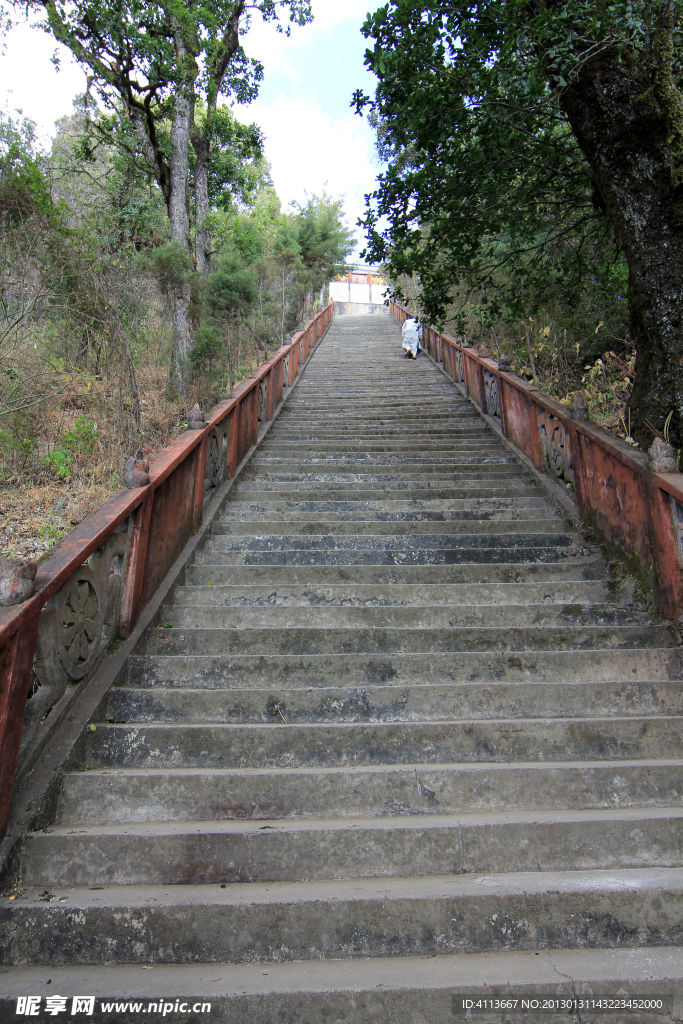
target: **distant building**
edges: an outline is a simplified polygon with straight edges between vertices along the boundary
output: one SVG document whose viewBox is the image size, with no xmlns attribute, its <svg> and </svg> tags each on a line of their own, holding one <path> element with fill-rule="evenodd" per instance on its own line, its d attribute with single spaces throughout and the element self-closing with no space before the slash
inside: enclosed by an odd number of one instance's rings
<svg viewBox="0 0 683 1024">
<path fill-rule="evenodd" d="M 332 280 L 329 285 L 329 298 L 335 302 L 335 314 L 388 313 L 388 307 L 385 303 L 389 285 L 377 267 L 351 266 L 345 268 L 345 273 Z"/>
</svg>

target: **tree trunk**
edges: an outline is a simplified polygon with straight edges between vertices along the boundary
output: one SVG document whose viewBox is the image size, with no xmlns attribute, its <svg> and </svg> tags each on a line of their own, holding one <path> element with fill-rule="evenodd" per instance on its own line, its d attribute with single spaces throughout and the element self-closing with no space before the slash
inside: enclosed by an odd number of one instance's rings
<svg viewBox="0 0 683 1024">
<path fill-rule="evenodd" d="M 210 268 L 211 236 L 204 226 L 209 213 L 208 182 L 208 173 L 210 154 L 210 141 L 208 137 L 192 132 L 192 142 L 196 157 L 196 164 L 194 178 L 196 229 L 195 236 L 195 263 L 197 271 L 201 276 L 208 276 Z"/>
<path fill-rule="evenodd" d="M 207 110 L 203 133 L 199 133 L 193 125 L 191 138 L 196 155 L 196 164 L 194 180 L 196 225 L 195 258 L 197 271 L 203 276 L 207 276 L 210 268 L 211 237 L 203 227 L 209 212 L 208 185 L 208 171 L 210 162 L 211 138 L 210 134 L 211 120 L 230 62 L 240 45 L 239 34 L 240 20 L 245 8 L 245 0 L 236 0 L 219 44 L 213 54 L 208 66 L 209 78 L 207 94 Z"/>
<path fill-rule="evenodd" d="M 281 327 L 281 344 L 285 343 L 284 342 L 284 333 L 285 311 L 285 265 L 283 262 L 282 271 L 282 304 Z"/>
<path fill-rule="evenodd" d="M 528 327 L 525 321 L 524 328 L 527 345 L 527 349 L 533 378 L 536 383 L 540 383 L 537 374 L 531 341 Z"/>
<path fill-rule="evenodd" d="M 672 75 L 674 4 L 668 0 L 662 6 L 650 57 L 637 56 L 625 49 L 621 61 L 616 48 L 607 49 L 585 63 L 579 75 L 563 93 L 560 102 L 576 138 L 591 167 L 606 214 L 629 266 L 628 305 L 631 329 L 637 348 L 636 377 L 629 405 L 633 437 L 648 449 L 655 436 L 645 423 L 648 419 L 659 432 L 669 412 L 673 410 L 670 438 L 676 448 L 683 446 L 683 307 L 681 294 L 683 278 L 683 105 Z"/>
<path fill-rule="evenodd" d="M 231 398 L 233 393 L 234 377 L 231 342 L 230 323 L 228 319 L 226 326 L 227 327 L 228 349 L 228 356 L 229 378 L 229 393 Z"/>
<path fill-rule="evenodd" d="M 173 123 L 171 133 L 169 214 L 172 241 L 177 242 L 185 251 L 190 252 L 189 189 L 189 152 L 191 113 L 191 99 L 188 91 L 179 85 L 175 98 Z M 176 290 L 174 298 L 173 336 L 174 368 L 181 392 L 184 397 L 187 361 L 192 347 L 192 333 L 190 319 L 191 290 L 189 281 L 184 281 Z M 186 51 L 182 42 L 178 44 L 179 55 L 185 56 Z"/>
</svg>

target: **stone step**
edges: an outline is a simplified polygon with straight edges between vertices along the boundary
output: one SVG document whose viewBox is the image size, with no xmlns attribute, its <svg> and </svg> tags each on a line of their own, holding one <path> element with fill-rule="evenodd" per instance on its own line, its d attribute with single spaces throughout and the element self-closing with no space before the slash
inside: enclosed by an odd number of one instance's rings
<svg viewBox="0 0 683 1024">
<path fill-rule="evenodd" d="M 237 885 L 132 886 L 42 890 L 30 887 L 21 900 L 0 899 L 0 959 L 6 966 L 125 963 L 131 964 L 184 963 L 260 963 L 364 957 L 381 957 L 553 949 L 637 948 L 679 944 L 683 914 L 683 870 L 677 867 L 633 870 L 545 872 L 379 879 Z"/>
<path fill-rule="evenodd" d="M 406 436 L 429 433 L 433 424 L 437 429 L 447 423 L 449 430 L 477 432 L 480 437 L 489 438 L 498 436 L 486 426 L 482 429 L 481 420 L 472 408 L 464 408 L 439 399 L 427 399 L 418 394 L 401 405 L 382 412 L 374 411 L 367 405 L 348 405 L 342 413 L 334 411 L 334 400 L 328 400 L 326 406 L 302 404 L 290 411 L 287 415 L 281 414 L 279 418 L 285 430 L 297 432 L 303 427 L 309 433 L 319 428 L 328 432 L 345 432 L 356 429 L 362 435 L 398 431 L 403 431 Z M 421 412 L 415 412 L 416 405 L 420 406 Z"/>
<path fill-rule="evenodd" d="M 318 452 L 341 455 L 355 452 L 381 454 L 386 452 L 400 454 L 406 452 L 439 452 L 444 449 L 468 452 L 488 452 L 511 453 L 496 434 L 479 430 L 466 430 L 461 426 L 454 425 L 452 429 L 435 434 L 426 425 L 419 429 L 392 431 L 385 429 L 375 430 L 371 427 L 364 431 L 359 426 L 354 432 L 323 429 L 325 436 L 309 431 L 310 436 L 304 440 L 296 433 L 277 432 L 264 438 L 259 450 L 261 454 L 272 454 L 309 455 Z"/>
<path fill-rule="evenodd" d="M 497 515 L 552 512 L 556 511 L 544 496 L 531 494 L 523 497 L 511 498 L 499 498 L 433 499 L 427 496 L 411 501 L 377 497 L 373 500 L 301 500 L 293 501 L 272 499 L 264 502 L 251 501 L 248 497 L 233 497 L 225 506 L 219 519 L 238 516 L 248 516 L 251 511 L 260 514 L 281 513 L 329 516 L 338 515 L 342 520 L 347 514 L 363 516 L 365 512 L 375 515 L 423 515 L 428 518 L 435 514 L 479 518 Z"/>
<path fill-rule="evenodd" d="M 365 628 L 331 628 L 321 627 L 232 629 L 228 628 L 158 628 L 147 635 L 143 653 L 170 655 L 176 654 L 281 655 L 370 654 L 374 655 L 456 653 L 467 651 L 488 652 L 513 652 L 539 650 L 606 649 L 673 646 L 675 640 L 670 629 L 664 626 L 589 625 L 555 627 L 478 627 L 470 626 L 436 629 L 403 627 Z"/>
<path fill-rule="evenodd" d="M 590 558 L 593 554 L 590 548 L 579 547 L 571 543 L 571 538 L 549 537 L 550 544 L 543 536 L 528 535 L 524 545 L 518 543 L 502 546 L 498 537 L 496 545 L 480 545 L 473 547 L 457 544 L 453 539 L 450 545 L 441 545 L 437 547 L 417 547 L 406 541 L 389 545 L 362 541 L 333 544 L 304 547 L 288 546 L 279 548 L 247 550 L 241 549 L 229 550 L 212 547 L 210 540 L 196 557 L 196 565 L 293 565 L 304 566 L 327 565 L 349 566 L 436 565 L 448 566 L 463 563 L 501 563 L 511 567 L 529 562 L 543 562 L 555 564 L 567 560 L 574 562 Z"/>
<path fill-rule="evenodd" d="M 357 492 L 380 490 L 393 496 L 397 492 L 406 492 L 410 496 L 431 495 L 442 496 L 440 492 L 446 491 L 455 496 L 506 496 L 511 493 L 514 497 L 516 485 L 524 483 L 523 478 L 516 472 L 515 467 L 503 467 L 504 472 L 500 473 L 494 470 L 484 476 L 480 474 L 468 477 L 466 473 L 458 473 L 434 475 L 406 472 L 402 477 L 381 471 L 369 465 L 367 474 L 337 471 L 333 468 L 310 473 L 298 472 L 289 473 L 278 470 L 265 471 L 256 478 L 262 490 L 277 490 L 279 495 L 285 495 L 293 490 L 305 493 L 323 484 L 327 490 L 343 491 L 347 499 L 361 500 Z"/>
<path fill-rule="evenodd" d="M 461 763 L 518 761 L 633 760 L 637 758 L 679 758 L 683 755 L 682 716 L 573 719 L 525 719 L 403 723 L 277 724 L 273 715 L 273 724 L 197 725 L 158 724 L 120 725 L 101 723 L 84 737 L 84 768 L 151 767 L 243 768 L 366 765 L 372 764 Z"/>
<path fill-rule="evenodd" d="M 613 644 L 601 650 L 587 645 L 585 649 L 489 652 L 478 651 L 437 654 L 356 655 L 352 654 L 316 655 L 174 655 L 132 656 L 129 662 L 129 682 L 135 686 L 228 689 L 273 688 L 334 688 L 336 680 L 343 680 L 343 688 L 391 685 L 397 687 L 451 683 L 455 679 L 462 683 L 553 683 L 626 680 L 630 685 L 651 680 L 683 680 L 683 656 L 680 648 L 616 648 Z"/>
<path fill-rule="evenodd" d="M 421 443 L 414 443 L 409 446 L 396 446 L 379 451 L 363 448 L 350 448 L 344 444 L 339 448 L 324 446 L 310 449 L 299 444 L 290 446 L 288 451 L 273 451 L 266 447 L 258 449 L 253 458 L 253 468 L 262 468 L 267 471 L 280 465 L 287 467 L 301 467 L 304 473 L 310 465 L 363 467 L 369 463 L 377 466 L 380 471 L 389 467 L 398 467 L 399 471 L 404 471 L 405 467 L 440 466 L 446 471 L 452 466 L 456 472 L 469 467 L 512 465 L 521 473 L 523 468 L 508 449 L 499 444 L 481 446 L 461 445 L 455 442 L 442 442 L 434 446 L 426 446 Z"/>
<path fill-rule="evenodd" d="M 682 762 L 645 759 L 637 761 L 521 764 L 372 766 L 368 767 L 228 770 L 222 769 L 110 769 L 73 772 L 65 775 L 57 820 L 60 825 L 87 823 L 91 825 L 204 820 L 246 820 L 409 817 L 496 811 L 611 810 L 618 808 L 683 808 Z"/>
<path fill-rule="evenodd" d="M 252 503 L 245 507 L 242 503 L 231 503 L 213 526 L 212 533 L 232 532 L 231 523 L 251 523 L 254 528 L 259 528 L 266 524 L 281 522 L 283 530 L 289 530 L 292 523 L 312 524 L 319 523 L 322 529 L 329 529 L 330 524 L 335 525 L 340 524 L 340 532 L 348 532 L 349 527 L 342 524 L 353 523 L 365 527 L 371 523 L 400 523 L 417 524 L 421 532 L 424 524 L 462 524 L 459 529 L 465 529 L 465 523 L 479 523 L 537 522 L 561 518 L 559 512 L 547 506 L 487 510 L 478 508 L 466 511 L 418 509 L 393 510 L 377 507 L 371 509 L 363 506 L 370 503 L 358 503 L 358 510 L 335 510 L 313 509 L 306 511 L 292 510 L 283 502 L 279 511 L 268 510 Z M 313 503 L 301 503 L 302 508 Z M 380 504 L 390 506 L 391 502 Z M 268 504 L 279 505 L 274 502 Z"/>
<path fill-rule="evenodd" d="M 308 460 L 261 459 L 256 456 L 250 465 L 250 470 L 256 473 L 261 472 L 271 480 L 286 480 L 295 475 L 309 477 L 334 477 L 354 482 L 368 476 L 378 480 L 401 481 L 416 477 L 444 477 L 450 480 L 461 478 L 475 479 L 480 478 L 484 481 L 501 480 L 509 477 L 522 478 L 525 472 L 511 456 L 466 457 L 456 458 L 445 455 L 410 459 L 406 458 L 376 457 L 366 459 L 336 458 Z"/>
<path fill-rule="evenodd" d="M 576 535 L 569 524 L 559 519 L 508 523 L 484 523 L 475 530 L 472 523 L 459 524 L 367 523 L 364 529 L 361 524 L 340 524 L 338 530 L 328 524 L 303 524 L 297 525 L 283 524 L 281 531 L 267 524 L 256 524 L 252 530 L 244 532 L 241 522 L 217 524 L 214 532 L 206 541 L 203 551 L 266 550 L 311 550 L 317 548 L 354 551 L 372 549 L 392 553 L 397 550 L 465 548 L 505 548 L 518 546 L 568 546 L 576 543 Z"/>
<path fill-rule="evenodd" d="M 263 441 L 265 450 L 277 449 L 304 452 L 312 450 L 311 445 L 330 446 L 330 450 L 350 450 L 368 445 L 388 446 L 401 452 L 406 444 L 411 448 L 423 445 L 433 446 L 450 445 L 489 448 L 497 445 L 499 450 L 506 450 L 496 435 L 482 432 L 480 425 L 474 419 L 471 423 L 459 425 L 445 425 L 437 421 L 426 427 L 407 430 L 398 424 L 392 427 L 370 427 L 364 430 L 360 424 L 350 423 L 333 427 L 320 423 L 317 428 L 301 425 L 297 428 L 292 425 L 288 428 L 283 424 L 278 423 L 277 433 Z"/>
<path fill-rule="evenodd" d="M 308 586 L 359 586 L 363 585 L 396 586 L 483 584 L 516 584 L 537 583 L 545 588 L 557 581 L 590 581 L 605 580 L 608 575 L 607 566 L 599 551 L 593 550 L 587 559 L 553 564 L 541 563 L 526 563 L 509 565 L 480 563 L 441 565 L 350 566 L 342 568 L 334 565 L 290 566 L 229 566 L 196 564 L 186 566 L 185 577 L 187 585 L 206 586 L 209 582 L 213 585 L 257 585 L 277 587 L 298 584 Z"/>
<path fill-rule="evenodd" d="M 331 521 L 316 519 L 307 521 L 295 520 L 233 520 L 226 517 L 212 525 L 211 541 L 221 545 L 229 542 L 222 538 L 262 538 L 287 542 L 299 536 L 322 542 L 323 538 L 370 537 L 410 537 L 411 542 L 418 540 L 424 543 L 424 538 L 444 540 L 452 535 L 472 537 L 476 535 L 499 539 L 505 535 L 540 534 L 544 536 L 574 537 L 575 533 L 571 524 L 557 515 L 553 518 L 545 510 L 543 517 L 504 520 L 472 519 L 446 521 L 442 519 L 431 521 L 423 519 L 401 520 L 388 520 L 362 519 L 345 522 L 338 519 Z"/>
<path fill-rule="evenodd" d="M 471 407 L 465 408 L 440 400 L 425 402 L 424 396 L 418 395 L 398 409 L 372 413 L 368 406 L 350 406 L 342 412 L 334 411 L 334 400 L 328 400 L 326 408 L 319 405 L 307 407 L 307 402 L 279 417 L 278 436 L 282 427 L 284 437 L 313 434 L 319 429 L 327 434 L 344 435 L 351 432 L 366 436 L 401 433 L 408 437 L 414 434 L 420 436 L 439 432 L 475 435 L 487 439 L 499 437 L 485 425 Z M 416 404 L 425 408 L 423 413 L 415 412 Z"/>
<path fill-rule="evenodd" d="M 398 424 L 391 428 L 376 428 L 376 424 L 369 424 L 365 430 L 359 420 L 345 426 L 339 424 L 332 426 L 318 423 L 320 431 L 307 424 L 283 424 L 282 428 L 264 438 L 261 451 L 269 451 L 273 449 L 314 451 L 321 447 L 341 451 L 359 448 L 382 451 L 387 446 L 393 450 L 402 451 L 405 444 L 412 446 L 419 444 L 438 448 L 442 443 L 469 446 L 485 449 L 494 448 L 506 450 L 499 436 L 492 431 L 482 430 L 476 418 L 466 423 L 452 417 L 438 425 L 431 423 L 405 430 Z"/>
<path fill-rule="evenodd" d="M 409 484 L 364 480 L 362 486 L 346 486 L 342 483 L 311 480 L 287 481 L 287 486 L 262 476 L 256 481 L 240 481 L 230 500 L 234 502 L 290 501 L 295 503 L 310 501 L 360 501 L 395 500 L 401 501 L 489 499 L 498 500 L 542 495 L 541 489 L 530 485 L 505 481 L 504 485 L 493 486 L 490 482 L 456 483 L 451 480 L 437 483 L 416 481 Z"/>
<path fill-rule="evenodd" d="M 546 1014 L 537 1008 L 543 999 L 570 1004 L 578 998 L 582 1022 L 599 999 L 614 1000 L 616 993 L 629 993 L 661 1008 L 641 1013 L 603 1010 L 590 1019 L 598 1024 L 667 1024 L 683 1015 L 683 947 L 651 945 L 643 948 L 554 949 L 418 956 L 395 956 L 385 959 L 357 957 L 337 960 L 267 963 L 231 963 L 155 965 L 151 972 L 138 965 L 62 966 L 11 968 L 0 973 L 0 1018 L 15 1021 L 17 998 L 29 992 L 42 993 L 50 980 L 52 991 L 72 996 L 93 992 L 98 1013 L 111 1004 L 112 993 L 122 998 L 114 1011 L 119 1024 L 138 1024 L 141 1012 L 201 1012 L 224 1024 L 272 1024 L 276 1022 L 342 1021 L 347 1024 L 402 1024 L 406 1022 L 446 1024 L 463 1019 L 475 1024 L 521 1021 L 523 1016 L 537 1024 L 565 1024 L 570 1018 L 553 1010 Z M 462 1007 L 473 998 L 481 1000 L 501 999 L 518 1008 L 520 1016 Z M 522 1012 L 523 999 L 534 1013 Z"/>
<path fill-rule="evenodd" d="M 308 474 L 320 467 L 319 471 L 326 472 L 330 466 L 347 473 L 365 473 L 376 467 L 377 472 L 386 475 L 412 473 L 447 473 L 452 469 L 454 473 L 486 473 L 490 471 L 499 475 L 514 472 L 523 475 L 526 471 L 511 452 L 501 446 L 478 452 L 459 451 L 454 447 L 439 446 L 436 451 L 423 451 L 419 449 L 407 452 L 401 449 L 387 452 L 337 451 L 308 451 L 304 448 L 294 448 L 289 455 L 257 450 L 250 461 L 250 468 L 268 473 L 280 467 L 285 472 L 299 472 Z"/>
<path fill-rule="evenodd" d="M 511 811 L 421 817 L 274 820 L 267 823 L 241 820 L 64 827 L 33 833 L 26 841 L 19 879 L 24 885 L 41 887 L 214 884 L 237 882 L 304 882 L 337 879 L 400 878 L 508 872 L 680 868 L 683 864 L 683 808 L 671 808 L 515 812 Z"/>
<path fill-rule="evenodd" d="M 468 403 L 454 400 L 448 388 L 430 393 L 421 387 L 408 394 L 393 394 L 390 403 L 379 412 L 377 408 L 377 395 L 371 389 L 365 397 L 346 392 L 326 393 L 318 386 L 311 394 L 304 395 L 303 391 L 293 395 L 287 409 L 287 417 L 291 419 L 305 417 L 308 426 L 320 421 L 328 424 L 346 420 L 356 422 L 360 425 L 382 422 L 416 423 L 423 427 L 432 417 L 447 416 L 451 419 L 460 417 L 477 421 L 477 414 Z M 340 411 L 331 409 L 338 401 L 341 406 Z M 419 402 L 419 411 L 415 410 Z"/>
<path fill-rule="evenodd" d="M 445 438 L 442 434 L 437 441 L 429 434 L 397 435 L 395 439 L 361 438 L 357 434 L 352 437 L 339 439 L 329 438 L 307 439 L 304 444 L 300 439 L 284 440 L 279 433 L 272 439 L 266 439 L 260 448 L 260 457 L 271 457 L 294 456 L 316 452 L 321 452 L 331 455 L 335 453 L 345 454 L 359 452 L 363 454 L 402 453 L 490 453 L 507 453 L 505 448 L 496 437 L 482 438 L 480 434 L 470 438 L 453 435 Z"/>
<path fill-rule="evenodd" d="M 315 428 L 304 421 L 288 422 L 280 417 L 273 443 L 292 445 L 299 445 L 306 451 L 310 442 L 355 443 L 395 443 L 419 441 L 423 440 L 427 443 L 437 443 L 441 440 L 480 443 L 500 443 L 500 439 L 494 434 L 482 429 L 481 422 L 475 417 L 468 420 L 454 417 L 432 421 L 427 425 L 414 425 L 408 429 L 400 422 L 380 427 L 375 423 L 364 428 L 362 424 L 355 420 L 332 423 L 318 421 Z"/>
<path fill-rule="evenodd" d="M 115 687 L 110 690 L 102 717 L 108 722 L 215 723 L 267 722 L 290 723 L 354 721 L 447 721 L 455 719 L 538 718 L 590 718 L 614 715 L 683 714 L 683 701 L 680 681 L 650 681 L 640 684 L 619 682 L 469 683 L 430 683 L 410 687 L 385 685 L 351 688 L 332 680 L 325 687 L 280 688 L 274 683 L 266 687 L 224 688 L 217 693 L 216 687 Z"/>
<path fill-rule="evenodd" d="M 312 582 L 308 584 L 218 584 L 175 587 L 173 594 L 173 606 L 251 608 L 274 607 L 288 608 L 323 607 L 365 609 L 395 607 L 403 608 L 450 607 L 467 610 L 471 606 L 542 605 L 547 606 L 569 604 L 598 605 L 607 603 L 612 596 L 610 586 L 604 581 L 560 579 L 546 581 L 530 580 L 524 583 L 415 584 L 395 583 L 389 584 L 347 583 L 325 584 Z M 615 596 L 618 602 L 633 604 L 632 588 L 624 585 Z M 611 607 L 620 607 L 616 601 Z"/>
<path fill-rule="evenodd" d="M 287 408 L 289 418 L 295 417 L 304 409 L 307 415 L 327 417 L 330 413 L 335 417 L 347 418 L 355 412 L 359 414 L 365 409 L 363 418 L 371 419 L 377 416 L 401 416 L 404 410 L 409 415 L 419 418 L 424 422 L 428 417 L 424 414 L 420 416 L 421 409 L 416 411 L 416 401 L 424 400 L 424 409 L 444 409 L 466 415 L 477 415 L 472 405 L 447 382 L 431 379 L 429 369 L 421 380 L 411 382 L 406 386 L 397 385 L 392 387 L 391 400 L 378 407 L 377 392 L 379 381 L 350 376 L 345 379 L 343 386 L 330 387 L 328 382 L 320 375 L 317 380 L 312 376 L 301 382 L 301 386 L 294 392 Z M 328 368 L 327 373 L 335 372 Z M 386 377 L 384 387 L 386 393 Z"/>
<path fill-rule="evenodd" d="M 171 605 L 163 610 L 161 628 L 172 626 L 177 629 L 217 629 L 224 630 L 279 629 L 288 634 L 290 630 L 309 629 L 323 629 L 338 630 L 355 628 L 361 631 L 395 629 L 460 629 L 474 627 L 518 628 L 598 626 L 648 626 L 653 623 L 650 614 L 633 607 L 606 605 L 584 605 L 580 603 L 481 605 L 402 607 L 337 607 L 326 605 L 295 607 L 272 606 L 243 608 L 197 603 L 190 605 Z"/>
<path fill-rule="evenodd" d="M 330 428 L 320 423 L 318 430 L 312 427 L 287 430 L 279 425 L 276 433 L 264 439 L 262 451 L 302 454 L 322 448 L 331 452 L 352 452 L 357 449 L 372 450 L 375 446 L 381 451 L 385 449 L 398 452 L 416 450 L 439 451 L 445 446 L 473 450 L 510 452 L 497 435 L 484 433 L 475 421 L 468 425 L 439 426 L 437 421 L 428 427 L 405 429 L 398 425 L 391 427 L 370 427 L 365 430 L 358 424 L 351 423 Z"/>
<path fill-rule="evenodd" d="M 252 468 L 266 472 L 282 467 L 288 472 L 310 472 L 309 467 L 321 466 L 325 470 L 329 467 L 340 467 L 344 472 L 348 467 L 353 472 L 357 472 L 357 467 L 373 466 L 380 472 L 396 468 L 398 472 L 412 471 L 423 466 L 439 467 L 447 473 L 452 467 L 455 472 L 490 466 L 495 467 L 512 465 L 519 473 L 524 470 L 502 446 L 491 447 L 481 451 L 462 450 L 456 446 L 440 445 L 433 450 L 425 450 L 421 445 L 410 449 L 403 448 L 380 452 L 356 450 L 317 450 L 307 451 L 295 446 L 288 454 L 261 449 L 253 457 Z"/>
</svg>

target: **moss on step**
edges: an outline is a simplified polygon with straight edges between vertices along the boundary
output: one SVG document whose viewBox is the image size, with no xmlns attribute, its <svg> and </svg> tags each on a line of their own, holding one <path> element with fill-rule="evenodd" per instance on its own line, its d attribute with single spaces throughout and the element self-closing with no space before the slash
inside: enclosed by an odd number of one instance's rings
<svg viewBox="0 0 683 1024">
<path fill-rule="evenodd" d="M 613 600 L 618 600 L 623 587 L 631 580 L 634 584 L 634 600 L 642 604 L 663 622 L 660 586 L 655 562 L 647 565 L 640 554 L 634 551 L 630 551 L 623 545 L 615 544 L 608 539 L 599 525 L 598 511 L 592 508 L 583 521 L 583 533 L 587 542 L 598 545 L 601 549 L 610 570 L 610 576 L 605 581 Z"/>
</svg>

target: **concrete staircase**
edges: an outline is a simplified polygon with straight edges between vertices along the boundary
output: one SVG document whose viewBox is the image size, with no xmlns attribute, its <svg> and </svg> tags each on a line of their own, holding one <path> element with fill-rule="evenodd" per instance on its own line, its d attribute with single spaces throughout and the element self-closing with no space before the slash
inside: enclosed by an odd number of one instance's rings
<svg viewBox="0 0 683 1024">
<path fill-rule="evenodd" d="M 520 991 L 652 991 L 680 989 L 683 968 L 683 811 L 681 655 L 670 632 L 610 581 L 606 563 L 451 383 L 422 355 L 417 362 L 403 360 L 398 327 L 387 317 L 338 318 L 226 504 L 202 550 L 130 661 L 127 684 L 111 689 L 101 716 L 85 731 L 81 764 L 65 777 L 55 825 L 28 838 L 20 868 L 23 898 L 0 901 L 0 960 L 11 968 L 0 984 L 83 988 L 107 995 L 195 994 L 212 999 L 212 1020 L 266 1022 L 452 1022 L 458 992 L 508 983 Z"/>
</svg>

